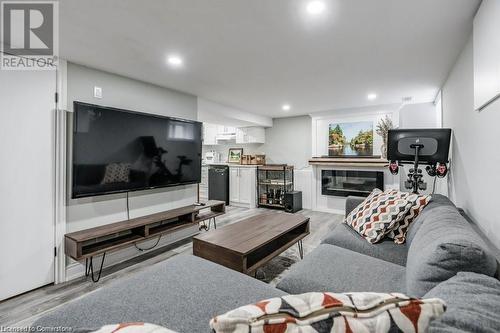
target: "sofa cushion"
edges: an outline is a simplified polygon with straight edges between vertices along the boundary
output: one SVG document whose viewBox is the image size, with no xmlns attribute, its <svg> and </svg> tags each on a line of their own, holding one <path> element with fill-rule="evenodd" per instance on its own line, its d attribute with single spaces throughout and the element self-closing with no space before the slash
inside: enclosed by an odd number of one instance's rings
<svg viewBox="0 0 500 333">
<path fill-rule="evenodd" d="M 374 292 L 396 292 L 405 293 L 405 267 L 368 256 L 333 245 L 321 244 L 301 261 L 297 263 L 286 273 L 277 285 L 278 288 L 289 293 L 298 294 L 308 292 L 355 292 L 359 291 Z"/>
<path fill-rule="evenodd" d="M 411 296 L 420 297 L 441 282 L 447 280 L 461 271 L 477 272 L 492 276 L 495 274 L 497 265 L 495 259 L 489 252 L 485 243 L 466 220 L 462 217 L 456 208 L 451 206 L 441 206 L 433 209 L 433 214 L 428 215 L 422 222 L 409 248 L 407 261 L 406 282 L 407 291 Z"/>
<path fill-rule="evenodd" d="M 447 309 L 444 315 L 438 319 L 432 322 L 429 328 L 429 332 L 496 332 L 500 332 L 500 281 L 494 278 L 481 274 L 466 272 L 459 272 L 457 275 L 431 289 L 425 296 L 425 298 L 432 298 L 437 297 L 443 299 L 447 305 Z"/>
<path fill-rule="evenodd" d="M 354 209 L 366 199 L 365 197 L 352 196 L 348 196 L 346 199 L 345 204 L 345 216 L 349 215 Z"/>
<path fill-rule="evenodd" d="M 439 211 L 441 207 L 449 207 L 456 208 L 454 204 L 445 196 L 437 194 L 433 194 L 432 199 L 420 213 L 416 218 L 410 225 L 408 228 L 406 236 L 406 244 L 409 246 L 421 225 L 423 221 L 425 221 L 429 217 L 435 214 L 439 214 L 438 210 Z M 437 212 L 433 211 L 437 208 Z"/>
<path fill-rule="evenodd" d="M 363 254 L 377 258 L 400 265 L 405 266 L 406 264 L 408 248 L 405 244 L 395 244 L 391 239 L 385 239 L 376 244 L 369 243 L 350 227 L 346 224 L 343 223 L 336 226 L 333 231 L 330 232 L 322 242 L 326 244 L 335 245 L 341 247 Z"/>
<path fill-rule="evenodd" d="M 226 312 L 237 307 L 267 298 L 283 296 L 285 293 L 261 281 L 197 257 L 190 255 L 177 255 L 130 277 L 113 282 L 82 298 L 73 301 L 49 313 L 37 321 L 35 325 L 58 327 L 62 326 L 75 327 L 98 327 L 109 323 L 128 322 L 147 322 L 163 326 L 182 333 L 201 332 L 210 332 L 209 321 L 216 314 Z"/>
<path fill-rule="evenodd" d="M 310 332 L 355 332 L 372 333 L 387 332 L 390 327 L 392 332 L 399 331 L 414 332 L 426 332 L 430 321 L 443 314 L 445 306 L 441 299 L 412 299 L 403 294 L 395 293 L 326 293 L 312 292 L 295 295 L 289 295 L 278 298 L 267 299 L 255 304 L 247 305 L 217 316 L 209 322 L 215 333 L 281 332 L 295 333 Z"/>
<path fill-rule="evenodd" d="M 396 190 L 389 190 L 382 192 L 376 188 L 365 200 L 346 216 L 345 223 L 351 227 L 370 243 L 377 243 L 389 232 L 405 218 L 411 206 L 410 202 Z"/>
</svg>

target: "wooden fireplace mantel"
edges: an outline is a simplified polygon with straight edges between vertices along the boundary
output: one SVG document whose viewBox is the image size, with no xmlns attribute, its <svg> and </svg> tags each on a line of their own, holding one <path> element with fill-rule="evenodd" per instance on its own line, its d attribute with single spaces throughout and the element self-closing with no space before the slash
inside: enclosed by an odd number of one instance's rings
<svg viewBox="0 0 500 333">
<path fill-rule="evenodd" d="M 309 160 L 309 164 L 315 166 L 322 166 L 320 165 L 329 166 L 335 166 L 358 167 L 384 167 L 388 165 L 389 161 L 379 158 L 348 158 L 320 157 L 316 157 Z"/>
</svg>

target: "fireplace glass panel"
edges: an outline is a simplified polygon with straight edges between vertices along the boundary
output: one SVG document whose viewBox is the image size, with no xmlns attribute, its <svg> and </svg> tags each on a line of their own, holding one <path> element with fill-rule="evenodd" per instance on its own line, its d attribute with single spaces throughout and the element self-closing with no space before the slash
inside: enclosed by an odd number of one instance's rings
<svg viewBox="0 0 500 333">
<path fill-rule="evenodd" d="M 351 195 L 356 196 L 367 196 L 376 188 L 383 190 L 384 181 L 383 176 L 383 172 L 371 171 L 332 170 L 322 170 L 322 195 L 341 196 L 347 196 Z"/>
</svg>

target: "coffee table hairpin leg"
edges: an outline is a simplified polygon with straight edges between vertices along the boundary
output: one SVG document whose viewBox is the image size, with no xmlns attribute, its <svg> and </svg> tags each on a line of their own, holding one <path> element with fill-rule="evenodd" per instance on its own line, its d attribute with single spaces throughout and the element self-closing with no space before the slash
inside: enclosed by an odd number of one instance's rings
<svg viewBox="0 0 500 333">
<path fill-rule="evenodd" d="M 299 253 L 300 259 L 303 259 L 304 255 L 303 244 L 302 239 L 297 242 L 299 250 Z"/>
<path fill-rule="evenodd" d="M 263 269 L 257 268 L 254 273 L 254 278 L 261 280 L 265 280 L 266 279 L 266 275 L 264 271 L 262 270 Z"/>
</svg>

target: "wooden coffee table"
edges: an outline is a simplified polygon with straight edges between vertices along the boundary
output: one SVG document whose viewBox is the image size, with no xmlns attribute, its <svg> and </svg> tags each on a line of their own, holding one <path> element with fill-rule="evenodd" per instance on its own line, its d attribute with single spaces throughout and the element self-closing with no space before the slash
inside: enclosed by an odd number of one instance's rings
<svg viewBox="0 0 500 333">
<path fill-rule="evenodd" d="M 309 218 L 299 214 L 277 213 L 267 213 L 260 215 L 254 216 L 209 232 L 198 235 L 193 238 L 193 254 L 200 257 L 246 274 L 254 273 L 260 267 L 296 243 L 298 243 L 301 259 L 303 255 L 302 239 L 309 234 Z"/>
</svg>

